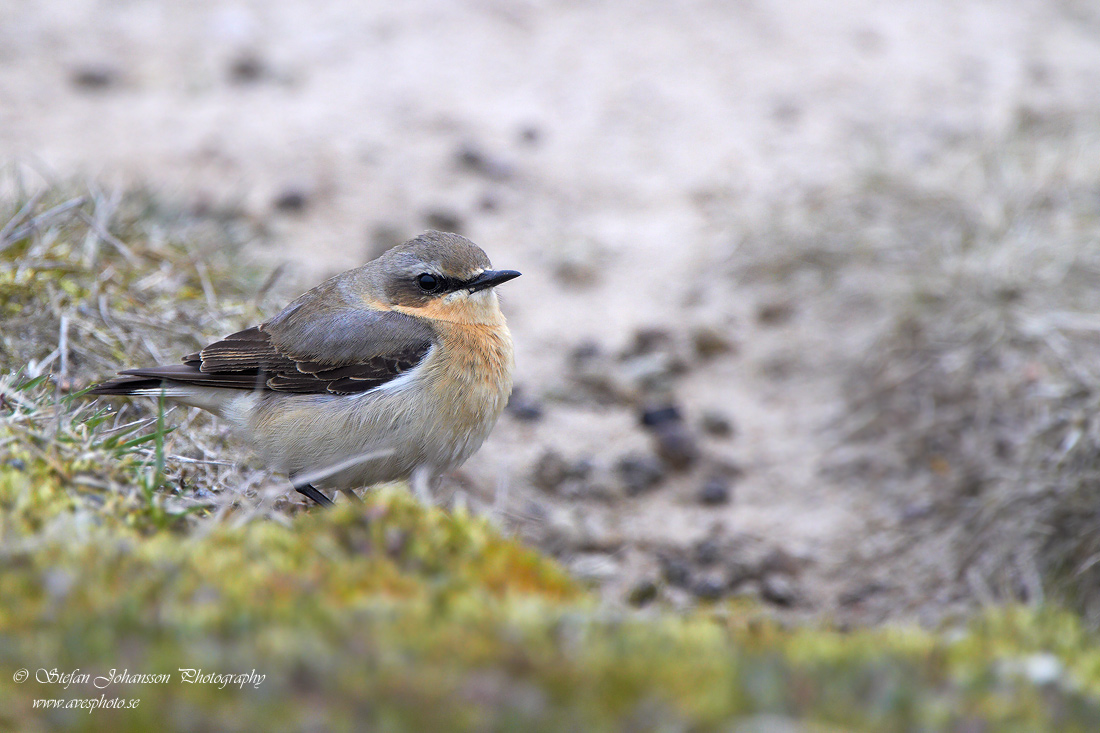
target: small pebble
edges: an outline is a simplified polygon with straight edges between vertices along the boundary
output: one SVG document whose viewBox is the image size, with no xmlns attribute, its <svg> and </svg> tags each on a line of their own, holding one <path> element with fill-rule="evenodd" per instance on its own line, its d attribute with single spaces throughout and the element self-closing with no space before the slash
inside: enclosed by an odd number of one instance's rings
<svg viewBox="0 0 1100 733">
<path fill-rule="evenodd" d="M 563 284 L 574 287 L 587 287 L 597 283 L 603 271 L 602 265 L 603 257 L 600 248 L 592 242 L 582 241 L 559 247 L 556 251 L 553 266 L 553 273 L 556 279 Z"/>
<path fill-rule="evenodd" d="M 700 453 L 698 445 L 694 435 L 686 426 L 678 422 L 667 422 L 658 426 L 654 433 L 656 440 L 656 452 L 672 469 L 680 471 L 690 468 L 699 457 Z"/>
<path fill-rule="evenodd" d="M 562 455 L 553 449 L 548 449 L 540 457 L 533 468 L 532 481 L 538 487 L 548 491 L 554 491 L 565 481 L 569 474 L 569 464 Z"/>
<path fill-rule="evenodd" d="M 772 110 L 772 116 L 776 121 L 784 123 L 796 123 L 802 115 L 802 108 L 795 101 L 788 99 L 780 99 L 775 101 Z"/>
<path fill-rule="evenodd" d="M 118 84 L 121 77 L 120 72 L 114 67 L 101 64 L 89 64 L 73 69 L 71 73 L 71 82 L 76 86 L 86 90 L 101 91 Z"/>
<path fill-rule="evenodd" d="M 696 355 L 701 359 L 709 359 L 735 351 L 735 344 L 728 334 L 716 328 L 708 326 L 699 326 L 692 331 L 692 344 Z"/>
<path fill-rule="evenodd" d="M 640 395 L 666 392 L 670 389 L 672 377 L 685 371 L 684 364 L 669 352 L 654 352 L 649 354 L 628 357 L 622 360 L 617 374 L 625 384 L 630 385 L 630 390 L 633 395 L 631 401 L 636 402 Z"/>
<path fill-rule="evenodd" d="M 793 316 L 795 311 L 793 303 L 789 301 L 776 301 L 759 305 L 756 311 L 756 319 L 759 324 L 766 326 L 779 326 L 789 321 Z"/>
<path fill-rule="evenodd" d="M 795 585 L 792 579 L 784 575 L 772 573 L 764 577 L 761 587 L 761 597 L 765 600 L 779 606 L 788 607 L 794 605 L 797 599 L 797 593 Z"/>
<path fill-rule="evenodd" d="M 691 589 L 693 594 L 698 598 L 705 601 L 713 601 L 718 599 L 723 595 L 727 588 L 727 584 L 718 578 L 712 577 L 704 577 L 696 580 Z"/>
<path fill-rule="evenodd" d="M 455 154 L 456 161 L 460 168 L 479 174 L 493 180 L 501 181 L 509 179 L 514 175 L 511 166 L 491 156 L 470 141 L 460 145 Z"/>
<path fill-rule="evenodd" d="M 707 434 L 715 437 L 726 438 L 731 437 L 734 433 L 734 428 L 731 420 L 725 415 L 720 412 L 713 410 L 708 410 L 703 413 L 700 422 L 700 428 Z"/>
<path fill-rule="evenodd" d="M 520 129 L 518 135 L 520 142 L 531 146 L 535 146 L 541 141 L 542 133 L 540 129 L 534 125 L 526 125 Z"/>
<path fill-rule="evenodd" d="M 309 204 L 309 195 L 303 186 L 289 185 L 280 190 L 273 200 L 273 205 L 276 210 L 288 213 L 300 213 L 304 211 Z"/>
<path fill-rule="evenodd" d="M 663 576 L 666 582 L 672 585 L 682 587 L 687 585 L 691 577 L 691 572 L 689 566 L 684 562 L 674 557 L 666 557 L 660 557 L 660 562 Z"/>
<path fill-rule="evenodd" d="M 728 481 L 720 477 L 712 476 L 705 481 L 699 493 L 699 502 L 708 506 L 716 506 L 728 504 L 731 498 L 732 490 Z"/>
<path fill-rule="evenodd" d="M 616 473 L 623 484 L 627 494 L 631 496 L 638 495 L 654 488 L 665 478 L 665 471 L 660 461 L 651 456 L 631 454 L 621 458 L 616 465 Z"/>
<path fill-rule="evenodd" d="M 586 479 L 592 471 L 593 465 L 587 458 L 572 462 L 564 458 L 560 453 L 553 449 L 546 449 L 535 464 L 532 474 L 532 481 L 539 487 L 549 491 L 557 490 L 567 481 L 577 482 Z"/>
<path fill-rule="evenodd" d="M 485 156 L 482 151 L 471 143 L 467 142 L 459 146 L 455 156 L 458 164 L 462 167 L 478 171 L 485 165 Z"/>
<path fill-rule="evenodd" d="M 642 607 L 649 604 L 657 598 L 658 594 L 658 587 L 654 581 L 646 579 L 637 583 L 630 591 L 627 597 L 627 602 L 631 605 L 637 607 Z"/>
<path fill-rule="evenodd" d="M 591 361 L 601 356 L 602 352 L 600 345 L 596 341 L 586 340 L 574 347 L 570 353 L 570 360 L 575 367 Z"/>
<path fill-rule="evenodd" d="M 247 53 L 239 56 L 230 62 L 227 74 L 230 81 L 236 84 L 244 84 L 255 83 L 267 75 L 267 67 L 263 60 L 255 54 Z"/>
<path fill-rule="evenodd" d="M 522 390 L 517 387 L 513 391 L 505 410 L 513 417 L 522 422 L 536 422 L 542 419 L 543 415 L 543 407 L 537 402 L 528 398 Z"/>
<path fill-rule="evenodd" d="M 569 377 L 576 389 L 569 391 L 567 399 L 583 401 L 594 401 L 601 404 L 612 404 L 628 401 L 629 386 L 616 370 L 608 357 L 597 342 L 588 340 L 579 344 L 570 351 L 569 368 Z"/>
<path fill-rule="evenodd" d="M 500 201 L 498 197 L 491 193 L 484 193 L 479 199 L 477 204 L 479 211 L 486 213 L 496 213 L 500 208 Z"/>
<path fill-rule="evenodd" d="M 643 410 L 641 418 L 641 425 L 648 427 L 656 427 L 666 423 L 681 422 L 682 416 L 678 407 L 672 404 L 665 404 L 661 405 L 648 407 Z"/>
<path fill-rule="evenodd" d="M 608 472 L 598 470 L 594 476 L 586 476 L 579 478 L 569 478 L 557 490 L 558 494 L 569 499 L 588 501 L 611 502 L 623 499 L 623 491 L 611 478 Z M 573 469 L 579 472 L 582 468 L 586 470 L 594 467 L 587 460 L 578 462 Z"/>
<path fill-rule="evenodd" d="M 796 576 L 801 572 L 802 564 L 798 557 L 782 548 L 777 547 L 770 550 L 760 562 L 760 566 L 763 571 L 771 573 L 778 573 L 792 577 Z"/>
<path fill-rule="evenodd" d="M 632 345 L 624 352 L 624 357 L 643 355 L 671 349 L 673 345 L 673 337 L 668 330 L 658 327 L 643 327 L 634 332 Z"/>
<path fill-rule="evenodd" d="M 720 559 L 722 553 L 718 543 L 715 538 L 707 538 L 699 542 L 695 545 L 694 552 L 695 562 L 702 566 L 712 565 Z"/>
<path fill-rule="evenodd" d="M 872 596 L 890 590 L 886 584 L 875 581 L 871 581 L 842 592 L 838 597 L 838 602 L 843 606 L 852 606 L 860 603 Z"/>
</svg>

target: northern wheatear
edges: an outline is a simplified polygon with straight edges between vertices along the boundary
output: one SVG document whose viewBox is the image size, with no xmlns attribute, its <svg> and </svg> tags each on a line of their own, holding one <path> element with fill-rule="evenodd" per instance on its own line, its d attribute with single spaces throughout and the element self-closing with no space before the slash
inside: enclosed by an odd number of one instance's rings
<svg viewBox="0 0 1100 733">
<path fill-rule="evenodd" d="M 183 358 L 183 364 L 127 370 L 90 390 L 90 394 L 159 396 L 215 413 L 245 438 L 271 468 L 287 473 L 295 489 L 321 505 L 333 502 L 317 489 L 347 490 L 410 477 L 419 490 L 440 473 L 462 464 L 481 445 L 504 408 L 512 389 L 513 344 L 493 287 L 521 275 L 512 270 L 493 270 L 484 250 L 459 235 L 430 231 L 390 250 L 374 261 L 336 276 L 301 296 L 268 322 L 231 335 Z"/>
</svg>

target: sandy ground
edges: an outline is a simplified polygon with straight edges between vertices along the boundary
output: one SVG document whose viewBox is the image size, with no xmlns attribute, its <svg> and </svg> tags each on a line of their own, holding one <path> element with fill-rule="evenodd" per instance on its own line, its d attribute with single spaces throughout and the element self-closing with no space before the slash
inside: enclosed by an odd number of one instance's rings
<svg viewBox="0 0 1100 733">
<path fill-rule="evenodd" d="M 771 215 L 795 202 L 848 189 L 888 158 L 895 170 L 916 170 L 956 141 L 997 140 L 1028 104 L 1071 113 L 1100 106 L 1100 16 L 1089 2 L 812 0 L 660 3 L 651 0 L 367 3 L 60 0 L 36 3 L 0 0 L 0 158 L 53 181 L 82 177 L 108 187 L 140 184 L 196 207 L 241 207 L 270 232 L 258 255 L 293 262 L 302 285 L 365 261 L 386 244 L 431 227 L 457 229 L 483 246 L 496 264 L 525 274 L 501 290 L 517 346 L 517 383 L 542 409 L 541 420 L 504 417 L 490 441 L 450 484 L 497 509 L 533 540 L 557 552 L 619 599 L 687 563 L 693 576 L 661 587 L 675 601 L 709 593 L 721 564 L 698 556 L 713 550 L 754 568 L 739 589 L 817 613 L 834 613 L 845 594 L 872 582 L 868 522 L 881 511 L 874 491 L 856 490 L 821 469 L 836 446 L 845 365 L 870 347 L 880 311 L 816 304 L 822 287 L 751 276 L 744 258 L 767 249 Z M 613 468 L 626 454 L 650 454 L 653 437 L 639 426 L 641 398 L 581 392 L 573 352 L 584 342 L 599 345 L 594 369 L 629 381 L 645 359 L 619 358 L 645 329 L 663 331 L 669 342 L 655 356 L 686 363 L 658 392 L 679 406 L 703 456 L 650 491 L 624 496 Z M 547 451 L 592 464 L 588 477 L 550 491 L 532 484 L 533 467 Z M 716 471 L 732 482 L 732 501 L 716 506 L 698 502 L 699 487 Z M 705 436 L 695 427 L 708 410 L 725 414 L 737 429 L 732 437 Z M 704 359 L 690 345 L 701 332 L 717 333 L 730 349 Z M 856 276 L 847 285 L 857 302 L 860 288 L 883 289 Z"/>
</svg>

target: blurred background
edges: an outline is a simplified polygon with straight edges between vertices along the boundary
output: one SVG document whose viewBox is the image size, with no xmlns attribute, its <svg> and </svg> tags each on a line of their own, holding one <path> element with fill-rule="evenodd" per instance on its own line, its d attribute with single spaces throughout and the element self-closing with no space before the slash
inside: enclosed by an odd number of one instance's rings
<svg viewBox="0 0 1100 733">
<path fill-rule="evenodd" d="M 491 514 L 615 598 L 641 604 L 659 595 L 676 604 L 745 594 L 797 613 L 833 614 L 868 623 L 899 616 L 930 620 L 988 599 L 1034 599 L 1064 575 L 1091 609 L 1093 411 L 1100 199 L 1100 9 L 1084 1 L 722 1 L 580 0 L 356 2 L 155 2 L 151 0 L 0 0 L 0 158 L 29 186 L 77 180 L 105 190 L 142 188 L 199 214 L 245 216 L 257 229 L 249 255 L 269 269 L 288 262 L 280 285 L 289 297 L 428 228 L 460 232 L 484 247 L 496 266 L 525 273 L 501 291 L 517 347 L 517 396 L 485 448 L 445 483 L 445 495 Z"/>
</svg>

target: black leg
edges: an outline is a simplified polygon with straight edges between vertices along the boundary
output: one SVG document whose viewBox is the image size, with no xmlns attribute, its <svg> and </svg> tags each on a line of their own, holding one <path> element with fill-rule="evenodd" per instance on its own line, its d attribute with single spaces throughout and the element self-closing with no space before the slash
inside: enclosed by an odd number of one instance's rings
<svg viewBox="0 0 1100 733">
<path fill-rule="evenodd" d="M 302 485 L 294 485 L 296 491 L 312 500 L 316 503 L 323 506 L 332 506 L 334 502 L 310 484 L 307 483 Z"/>
</svg>

